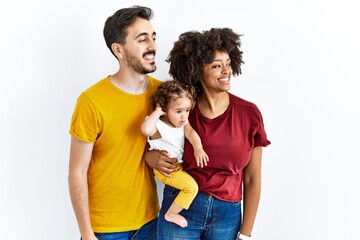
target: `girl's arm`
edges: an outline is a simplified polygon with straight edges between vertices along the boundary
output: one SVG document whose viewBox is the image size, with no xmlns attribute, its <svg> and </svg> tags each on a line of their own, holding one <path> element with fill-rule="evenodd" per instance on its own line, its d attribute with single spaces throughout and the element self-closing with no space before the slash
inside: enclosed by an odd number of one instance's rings
<svg viewBox="0 0 360 240">
<path fill-rule="evenodd" d="M 153 136 L 157 131 L 156 126 L 156 124 L 159 119 L 164 113 L 161 108 L 162 107 L 156 107 L 155 111 L 154 111 L 146 118 L 141 127 L 141 131 L 144 136 L 149 137 Z"/>
<path fill-rule="evenodd" d="M 194 150 L 194 154 L 197 164 L 197 166 L 202 166 L 200 167 L 207 166 L 207 162 L 209 161 L 208 155 L 206 153 L 203 149 L 200 137 L 199 136 L 189 123 L 187 123 L 184 127 L 184 132 L 185 136 L 189 141 L 192 145 Z"/>
<path fill-rule="evenodd" d="M 151 168 L 156 169 L 161 173 L 166 176 L 172 178 L 171 172 L 178 170 L 178 160 L 175 158 L 170 158 L 166 151 L 154 150 L 150 151 L 145 151 L 143 158 Z M 149 116 L 145 120 L 141 127 L 141 131 L 143 135 L 149 137 L 153 137 L 158 131 L 156 127 L 156 123 L 159 119 L 164 113 L 160 107 L 156 107 L 155 111 Z"/>
<path fill-rule="evenodd" d="M 259 203 L 261 187 L 261 171 L 262 151 L 262 147 L 255 147 L 252 151 L 251 157 L 248 165 L 244 168 L 243 173 L 243 182 L 244 186 L 243 201 L 243 223 L 241 229 L 241 234 L 247 236 L 251 236 L 252 231 Z"/>
</svg>

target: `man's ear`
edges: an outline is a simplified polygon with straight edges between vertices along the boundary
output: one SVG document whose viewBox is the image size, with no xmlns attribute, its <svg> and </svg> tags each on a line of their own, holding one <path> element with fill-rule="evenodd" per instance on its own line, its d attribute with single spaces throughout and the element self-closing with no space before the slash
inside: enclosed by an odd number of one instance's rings
<svg viewBox="0 0 360 240">
<path fill-rule="evenodd" d="M 113 43 L 111 46 L 111 48 L 115 56 L 120 60 L 120 59 L 124 59 L 123 52 L 123 50 L 122 45 L 121 45 L 117 43 Z"/>
</svg>

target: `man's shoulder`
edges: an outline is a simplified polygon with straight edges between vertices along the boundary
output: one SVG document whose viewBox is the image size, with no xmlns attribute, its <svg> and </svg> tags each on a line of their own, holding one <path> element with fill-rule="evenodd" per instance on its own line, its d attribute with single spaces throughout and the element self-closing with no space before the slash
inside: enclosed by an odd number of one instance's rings
<svg viewBox="0 0 360 240">
<path fill-rule="evenodd" d="M 147 75 L 150 82 L 151 83 L 158 86 L 162 81 L 152 76 L 148 75 Z"/>
<path fill-rule="evenodd" d="M 162 81 L 149 75 L 147 75 L 149 80 L 149 88 L 148 88 L 151 92 L 152 94 L 155 90 L 156 92 L 157 87 L 162 83 Z"/>
<path fill-rule="evenodd" d="M 86 89 L 85 88 L 84 93 L 91 94 L 91 93 L 99 91 L 99 89 L 101 89 L 105 86 L 108 79 L 108 77 L 106 77 L 104 78 L 100 80 L 99 80 L 92 85 Z"/>
</svg>

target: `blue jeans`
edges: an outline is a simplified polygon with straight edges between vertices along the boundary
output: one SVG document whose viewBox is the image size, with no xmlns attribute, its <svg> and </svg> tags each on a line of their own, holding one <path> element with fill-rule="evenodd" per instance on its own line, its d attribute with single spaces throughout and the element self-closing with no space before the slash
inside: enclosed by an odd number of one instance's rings
<svg viewBox="0 0 360 240">
<path fill-rule="evenodd" d="M 164 215 L 177 195 L 179 190 L 166 185 L 164 189 L 163 200 L 158 221 L 158 240 L 188 240 L 192 239 L 211 240 L 217 240 L 221 239 L 228 240 L 235 240 L 241 225 L 241 202 L 227 202 L 217 199 L 212 196 L 199 192 L 190 206 L 188 210 L 183 210 L 179 213 L 188 221 L 188 225 L 185 229 L 173 223 L 169 222 L 164 219 Z"/>
<path fill-rule="evenodd" d="M 156 237 L 157 218 L 147 223 L 137 230 L 123 232 L 105 233 L 95 233 L 95 235 L 98 239 L 99 240 L 154 240 L 157 238 Z"/>
</svg>

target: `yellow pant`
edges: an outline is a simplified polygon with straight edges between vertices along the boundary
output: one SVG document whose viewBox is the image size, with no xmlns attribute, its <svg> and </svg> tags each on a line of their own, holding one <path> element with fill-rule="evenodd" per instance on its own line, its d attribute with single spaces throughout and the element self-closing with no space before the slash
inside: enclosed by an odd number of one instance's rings
<svg viewBox="0 0 360 240">
<path fill-rule="evenodd" d="M 180 166 L 180 169 L 172 173 L 171 172 L 172 178 L 169 178 L 165 176 L 155 169 L 154 170 L 155 176 L 164 184 L 171 186 L 180 190 L 180 192 L 174 201 L 176 204 L 185 209 L 188 209 L 191 203 L 195 197 L 198 191 L 198 186 L 194 179 L 187 173 L 184 171 L 182 166 Z"/>
</svg>

